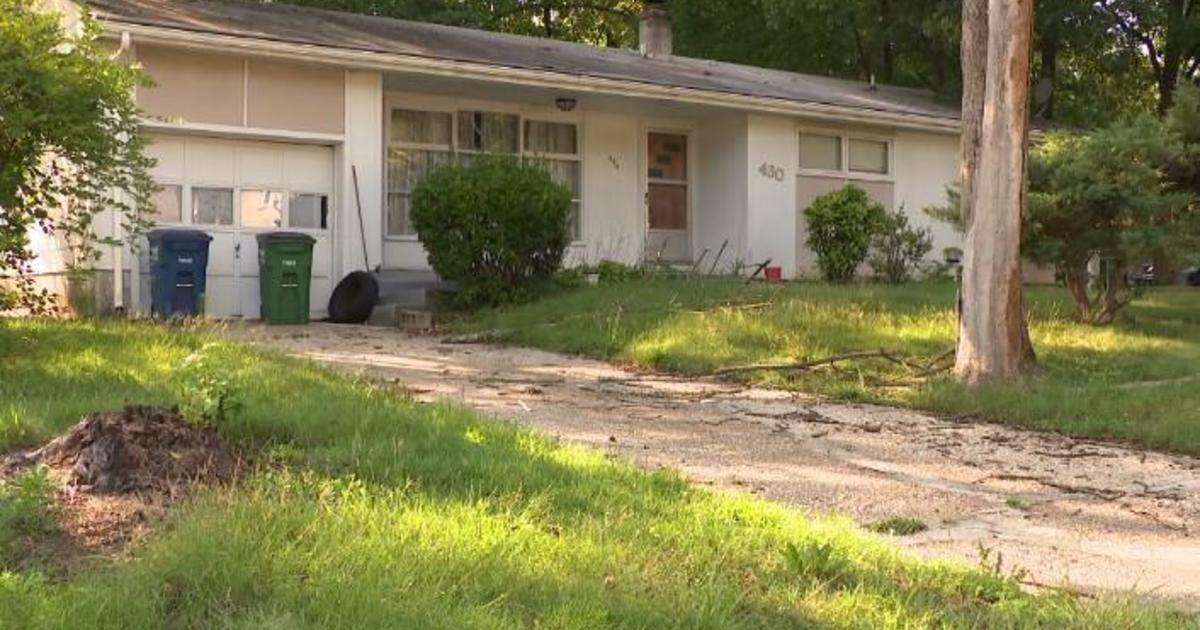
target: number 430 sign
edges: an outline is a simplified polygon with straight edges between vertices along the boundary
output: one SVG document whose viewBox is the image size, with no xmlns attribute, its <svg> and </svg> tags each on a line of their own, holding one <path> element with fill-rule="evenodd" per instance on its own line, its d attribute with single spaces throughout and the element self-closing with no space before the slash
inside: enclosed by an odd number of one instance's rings
<svg viewBox="0 0 1200 630">
<path fill-rule="evenodd" d="M 785 180 L 785 172 L 783 168 L 775 165 L 764 162 L 760 167 L 758 171 L 763 177 L 781 182 Z"/>
</svg>

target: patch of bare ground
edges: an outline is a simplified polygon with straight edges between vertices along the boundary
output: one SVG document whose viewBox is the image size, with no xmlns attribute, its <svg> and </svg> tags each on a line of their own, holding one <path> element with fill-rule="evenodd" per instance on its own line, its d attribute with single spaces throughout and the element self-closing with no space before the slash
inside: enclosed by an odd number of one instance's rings
<svg viewBox="0 0 1200 630">
<path fill-rule="evenodd" d="M 53 506 L 49 506 L 58 519 L 59 533 L 30 543 L 27 555 L 46 560 L 56 569 L 69 572 L 83 556 L 118 553 L 145 537 L 174 504 L 187 496 L 195 485 L 232 482 L 243 464 L 241 458 L 225 445 L 214 430 L 189 423 L 174 409 L 130 405 L 122 410 L 90 414 L 57 438 L 39 448 L 12 454 L 0 459 L 0 476 L 14 476 L 34 466 L 45 466 L 56 488 Z"/>
<path fill-rule="evenodd" d="M 888 539 L 921 556 L 979 565 L 983 554 L 991 567 L 1002 558 L 1003 570 L 1021 573 L 1028 584 L 1088 595 L 1111 592 L 1165 599 L 1186 610 L 1200 609 L 1200 459 L 902 409 L 828 401 L 803 394 L 744 387 L 708 379 L 688 379 L 628 370 L 600 362 L 532 350 L 466 343 L 447 344 L 436 338 L 408 336 L 390 329 L 316 324 L 301 328 L 230 326 L 229 334 L 403 388 L 419 401 L 451 400 L 568 440 L 615 452 L 646 468 L 673 467 L 696 483 L 753 493 L 816 513 L 841 514 L 866 525 L 890 518 L 912 518 L 929 526 L 924 532 Z"/>
</svg>

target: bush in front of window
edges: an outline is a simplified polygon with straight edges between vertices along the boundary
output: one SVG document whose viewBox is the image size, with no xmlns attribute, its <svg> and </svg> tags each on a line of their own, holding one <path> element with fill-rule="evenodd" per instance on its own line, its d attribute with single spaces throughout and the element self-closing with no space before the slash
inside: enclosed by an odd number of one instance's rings
<svg viewBox="0 0 1200 630">
<path fill-rule="evenodd" d="M 469 307 L 496 305 L 532 298 L 551 285 L 555 271 L 561 267 L 565 251 L 570 241 L 568 222 L 572 194 L 537 167 L 502 158 L 486 158 L 467 166 L 449 166 L 438 169 L 425 178 L 414 191 L 411 218 L 429 257 L 430 266 L 444 279 L 460 286 L 459 303 Z"/>
<path fill-rule="evenodd" d="M 848 185 L 843 188 L 820 196 L 804 212 L 808 225 L 809 234 L 807 243 L 817 256 L 817 265 L 823 277 L 830 282 L 845 282 L 851 280 L 860 264 L 866 259 L 873 239 L 880 230 L 886 219 L 886 212 L 880 204 L 872 200 L 864 190 L 853 185 Z"/>
</svg>

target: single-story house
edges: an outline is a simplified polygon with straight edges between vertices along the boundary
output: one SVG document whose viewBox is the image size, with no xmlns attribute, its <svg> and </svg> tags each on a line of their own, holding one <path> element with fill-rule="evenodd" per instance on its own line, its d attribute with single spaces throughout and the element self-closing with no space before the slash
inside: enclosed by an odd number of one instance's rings
<svg viewBox="0 0 1200 630">
<path fill-rule="evenodd" d="M 923 207 L 942 203 L 959 170 L 959 108 L 921 90 L 833 79 L 671 55 L 670 17 L 653 8 L 642 17 L 640 50 L 614 49 L 278 4 L 208 0 L 89 0 L 88 5 L 124 56 L 141 64 L 157 84 L 137 92 L 160 186 L 155 211 L 160 225 L 197 227 L 212 234 L 207 305 L 212 316 L 258 317 L 257 234 L 272 230 L 303 231 L 317 238 L 312 295 L 313 316 L 322 315 L 334 283 L 356 269 L 426 270 L 426 255 L 409 219 L 410 194 L 429 169 L 487 151 L 507 153 L 540 164 L 575 193 L 570 262 L 601 260 L 692 262 L 708 250 L 706 267 L 727 242 L 720 266 L 771 260 L 787 278 L 815 275 L 802 211 L 816 196 L 854 181 L 888 208 L 902 207 L 935 235 L 934 257 L 961 243 L 958 233 L 921 213 Z M 144 266 L 131 249 L 107 250 L 100 269 L 115 270 L 108 293 L 115 305 L 143 311 L 148 303 Z M 61 264 L 51 246 L 39 264 L 50 274 Z"/>
</svg>

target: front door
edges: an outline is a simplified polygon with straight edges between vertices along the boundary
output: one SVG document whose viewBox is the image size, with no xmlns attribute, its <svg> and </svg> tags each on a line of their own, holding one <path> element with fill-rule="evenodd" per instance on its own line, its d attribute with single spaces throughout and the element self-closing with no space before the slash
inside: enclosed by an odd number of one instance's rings
<svg viewBox="0 0 1200 630">
<path fill-rule="evenodd" d="M 645 255 L 648 261 L 676 262 L 691 262 L 689 165 L 688 160 L 688 136 L 680 133 L 648 132 L 647 137 L 646 203 L 647 209 L 647 246 Z"/>
</svg>

